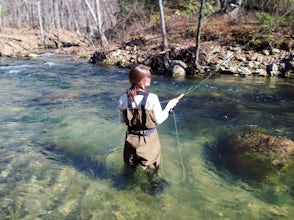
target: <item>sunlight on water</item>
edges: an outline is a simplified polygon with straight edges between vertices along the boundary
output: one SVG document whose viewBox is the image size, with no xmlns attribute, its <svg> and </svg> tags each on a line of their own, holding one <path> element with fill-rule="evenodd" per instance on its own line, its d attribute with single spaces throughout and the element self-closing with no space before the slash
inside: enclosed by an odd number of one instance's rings
<svg viewBox="0 0 294 220">
<path fill-rule="evenodd" d="M 179 145 L 175 131 L 173 115 L 162 125 L 158 126 L 162 148 L 162 162 L 159 174 L 167 183 L 161 195 L 151 195 L 148 190 L 149 185 L 146 177 L 140 169 L 136 170 L 132 179 L 123 177 L 123 150 L 125 126 L 118 122 L 116 109 L 118 97 L 128 88 L 127 74 L 125 70 L 95 66 L 84 62 L 71 60 L 70 57 L 53 57 L 33 59 L 1 59 L 0 74 L 0 125 L 0 219 L 166 219 L 293 219 L 293 176 L 266 182 L 250 182 L 233 175 L 222 166 L 215 146 L 220 138 L 252 128 L 277 136 L 293 139 L 294 108 L 293 91 L 293 82 L 282 79 L 220 77 L 209 81 L 188 96 L 183 98 L 175 109 L 175 118 L 178 129 Z M 182 93 L 190 86 L 199 82 L 199 80 L 188 80 L 178 81 L 157 76 L 153 78 L 153 84 L 150 90 L 158 93 L 161 100 L 165 101 Z"/>
</svg>

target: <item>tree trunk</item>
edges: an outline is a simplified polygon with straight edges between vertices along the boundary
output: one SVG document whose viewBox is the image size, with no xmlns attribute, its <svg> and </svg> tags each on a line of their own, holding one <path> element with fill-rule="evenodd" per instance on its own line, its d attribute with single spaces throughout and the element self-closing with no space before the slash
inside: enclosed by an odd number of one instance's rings
<svg viewBox="0 0 294 220">
<path fill-rule="evenodd" d="M 29 28 L 33 25 L 31 25 L 30 16 L 30 6 L 27 0 L 25 0 L 24 3 L 24 9 L 25 7 L 24 12 L 25 20 L 26 28 L 30 29 Z"/>
<path fill-rule="evenodd" d="M 94 11 L 88 1 L 89 0 L 84 0 L 93 17 L 94 20 L 97 27 L 98 33 L 100 38 L 101 46 L 104 48 L 107 44 L 108 43 L 106 38 L 102 29 L 101 13 L 100 6 L 100 1 L 98 0 L 96 0 L 96 16 L 94 12 Z"/>
<path fill-rule="evenodd" d="M 163 51 L 166 51 L 168 48 L 167 34 L 166 33 L 165 20 L 163 8 L 162 0 L 159 0 L 160 13 L 161 27 L 162 35 Z"/>
<path fill-rule="evenodd" d="M 41 5 L 40 0 L 38 0 L 37 4 L 38 2 L 38 13 L 39 21 L 40 35 L 42 40 L 44 39 L 44 35 L 43 24 L 41 10 Z"/>
<path fill-rule="evenodd" d="M 96 6 L 97 22 L 98 30 L 101 42 L 101 46 L 104 48 L 108 43 L 107 39 L 104 34 L 102 23 L 104 22 L 102 22 L 101 9 L 100 4 L 100 0 L 96 0 Z"/>
<path fill-rule="evenodd" d="M 53 2 L 54 6 L 54 13 L 55 27 L 57 28 L 58 38 L 58 49 L 61 45 L 60 36 L 61 28 L 60 21 L 59 8 L 58 1 L 55 1 Z"/>
<path fill-rule="evenodd" d="M 2 25 L 2 15 L 3 17 L 2 10 L 2 3 L 0 0 L 0 31 L 1 33 Z"/>
<path fill-rule="evenodd" d="M 198 25 L 196 37 L 196 41 L 195 58 L 195 63 L 196 69 L 200 69 L 199 60 L 199 55 L 200 41 L 201 33 L 202 21 L 204 14 L 204 6 L 205 0 L 201 0 L 200 13 L 199 11 Z"/>
<path fill-rule="evenodd" d="M 225 13 L 226 13 L 228 6 L 228 0 L 220 0 L 221 6 L 221 10 Z"/>
</svg>

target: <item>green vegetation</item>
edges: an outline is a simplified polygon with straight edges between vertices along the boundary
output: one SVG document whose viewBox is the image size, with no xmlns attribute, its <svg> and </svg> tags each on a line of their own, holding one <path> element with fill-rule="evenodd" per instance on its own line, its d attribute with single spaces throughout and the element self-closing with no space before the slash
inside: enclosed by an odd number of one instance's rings
<svg viewBox="0 0 294 220">
<path fill-rule="evenodd" d="M 5 12 L 1 12 L 0 14 L 0 18 L 3 18 L 7 16 L 7 13 Z"/>
<path fill-rule="evenodd" d="M 269 13 L 265 12 L 256 12 L 256 16 L 258 17 L 261 24 L 270 25 L 272 23 L 273 19 L 273 18 Z"/>
</svg>

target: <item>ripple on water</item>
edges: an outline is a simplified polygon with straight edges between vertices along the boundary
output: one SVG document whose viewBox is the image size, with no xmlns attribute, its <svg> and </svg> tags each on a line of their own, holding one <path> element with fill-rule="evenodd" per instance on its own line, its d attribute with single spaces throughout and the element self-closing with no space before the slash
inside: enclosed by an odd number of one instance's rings
<svg viewBox="0 0 294 220">
<path fill-rule="evenodd" d="M 178 146 L 172 117 L 158 127 L 162 148 L 162 163 L 158 175 L 169 183 L 161 195 L 151 195 L 146 177 L 138 168 L 132 179 L 123 177 L 123 150 L 125 126 L 118 123 L 116 107 L 118 96 L 128 87 L 127 72 L 111 68 L 100 67 L 83 62 L 51 57 L 35 58 L 32 66 L 21 60 L 9 61 L 13 66 L 0 69 L 0 102 L 0 156 L 0 216 L 6 218 L 29 219 L 133 219 L 141 218 L 172 219 L 292 219 L 294 215 L 293 208 L 293 194 L 282 185 L 273 185 L 269 183 L 255 184 L 245 182 L 230 173 L 223 167 L 214 145 L 220 136 L 248 129 L 261 129 L 271 132 L 276 129 L 279 134 L 293 137 L 293 100 L 289 93 L 294 88 L 288 83 L 276 79 L 269 87 L 266 80 L 248 80 L 241 78 L 215 79 L 207 81 L 206 85 L 182 99 L 175 109 L 180 145 Z M 155 82 L 149 90 L 158 92 L 162 100 L 168 100 L 197 82 L 187 81 L 154 76 Z"/>
</svg>

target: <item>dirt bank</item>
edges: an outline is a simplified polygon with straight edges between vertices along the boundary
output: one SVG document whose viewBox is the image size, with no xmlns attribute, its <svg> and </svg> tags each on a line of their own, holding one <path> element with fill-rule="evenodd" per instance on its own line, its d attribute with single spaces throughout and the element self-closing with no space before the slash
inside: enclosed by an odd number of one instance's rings
<svg viewBox="0 0 294 220">
<path fill-rule="evenodd" d="M 79 58 L 85 59 L 89 59 L 96 50 L 95 46 L 81 34 L 71 32 L 67 31 L 58 32 L 57 30 L 52 31 L 46 34 L 44 39 L 40 38 L 38 30 L 19 29 L 5 28 L 1 30 L 0 37 L 0 56 L 18 57 L 25 56 L 35 56 L 39 53 L 46 51 L 49 51 L 53 53 L 60 54 L 73 55 Z"/>
</svg>

